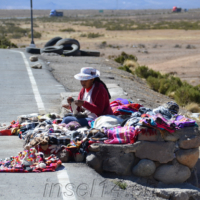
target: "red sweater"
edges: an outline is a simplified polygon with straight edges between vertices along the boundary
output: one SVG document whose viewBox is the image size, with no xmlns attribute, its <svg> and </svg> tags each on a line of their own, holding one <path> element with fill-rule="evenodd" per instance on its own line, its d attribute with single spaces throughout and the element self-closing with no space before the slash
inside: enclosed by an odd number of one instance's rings
<svg viewBox="0 0 200 200">
<path fill-rule="evenodd" d="M 103 85 L 103 84 L 96 82 L 94 88 L 93 87 L 92 98 L 91 96 L 93 104 L 90 103 L 86 101 L 84 101 L 83 107 L 90 111 L 90 112 L 94 113 L 98 116 L 103 115 L 113 115 L 113 114 L 112 110 L 110 106 L 109 97 L 107 91 Z M 85 92 L 85 88 L 82 88 L 79 94 L 78 99 L 78 100 L 82 100 Z"/>
</svg>

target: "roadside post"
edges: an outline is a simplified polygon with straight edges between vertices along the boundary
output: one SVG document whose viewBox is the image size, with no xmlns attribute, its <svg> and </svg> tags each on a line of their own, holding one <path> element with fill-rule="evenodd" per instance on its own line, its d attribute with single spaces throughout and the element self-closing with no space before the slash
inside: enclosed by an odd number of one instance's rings
<svg viewBox="0 0 200 200">
<path fill-rule="evenodd" d="M 31 12 L 31 42 L 30 47 L 35 47 L 35 45 L 33 37 L 34 37 L 33 34 L 33 17 L 32 4 L 32 0 L 30 0 Z"/>
</svg>

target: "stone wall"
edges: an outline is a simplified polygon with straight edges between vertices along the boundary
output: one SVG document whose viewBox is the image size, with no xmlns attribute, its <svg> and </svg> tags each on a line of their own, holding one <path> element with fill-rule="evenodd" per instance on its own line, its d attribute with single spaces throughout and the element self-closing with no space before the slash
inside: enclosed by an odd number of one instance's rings
<svg viewBox="0 0 200 200">
<path fill-rule="evenodd" d="M 150 135 L 150 133 L 144 134 L 139 134 L 137 143 L 131 144 L 120 145 L 116 144 L 102 144 L 98 143 L 92 144 L 89 148 L 90 153 L 86 156 L 86 163 L 100 173 L 104 171 L 109 172 L 113 172 L 119 175 L 133 175 L 141 177 L 150 177 L 167 184 L 175 184 L 182 183 L 186 181 L 194 175 L 195 170 L 195 166 L 198 160 L 199 156 L 200 136 L 200 132 L 197 127 L 188 127 L 176 131 L 176 132 L 171 134 L 166 132 L 162 137 L 159 131 L 154 135 Z"/>
</svg>

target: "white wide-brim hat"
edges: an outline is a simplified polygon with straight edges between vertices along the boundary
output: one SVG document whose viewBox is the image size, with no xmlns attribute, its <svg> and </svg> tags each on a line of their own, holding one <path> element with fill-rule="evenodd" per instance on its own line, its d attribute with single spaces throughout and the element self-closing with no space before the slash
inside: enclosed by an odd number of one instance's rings
<svg viewBox="0 0 200 200">
<path fill-rule="evenodd" d="M 74 78 L 78 80 L 89 80 L 100 76 L 100 72 L 94 68 L 90 67 L 85 67 L 87 68 L 81 68 L 81 72 L 80 73 L 75 75 Z"/>
</svg>

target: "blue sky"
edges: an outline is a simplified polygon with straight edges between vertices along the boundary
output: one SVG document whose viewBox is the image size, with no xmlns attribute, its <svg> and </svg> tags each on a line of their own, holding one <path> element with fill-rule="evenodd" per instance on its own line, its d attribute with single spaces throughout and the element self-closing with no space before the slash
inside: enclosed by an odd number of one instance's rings
<svg viewBox="0 0 200 200">
<path fill-rule="evenodd" d="M 165 8 L 168 9 L 173 7 L 174 6 L 179 6 L 183 8 L 189 8 L 187 9 L 196 8 L 200 8 L 200 0 L 146 0 L 32 0 L 33 2 L 33 8 L 36 9 L 116 9 L 118 6 L 118 9 L 161 9 Z M 0 9 L 29 9 L 30 7 L 30 0 L 0 0 Z"/>
</svg>

